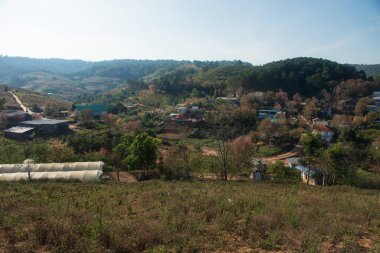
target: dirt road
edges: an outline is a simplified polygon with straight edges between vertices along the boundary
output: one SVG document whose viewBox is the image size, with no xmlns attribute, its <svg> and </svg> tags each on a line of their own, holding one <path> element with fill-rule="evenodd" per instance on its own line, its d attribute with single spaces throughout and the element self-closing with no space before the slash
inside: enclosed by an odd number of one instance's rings
<svg viewBox="0 0 380 253">
<path fill-rule="evenodd" d="M 22 103 L 22 102 L 17 95 L 15 95 L 12 91 L 8 91 L 13 97 L 18 104 L 22 109 L 22 110 L 26 112 L 30 115 L 35 118 L 42 118 L 42 114 L 40 113 L 36 113 L 32 111 Z"/>
<path fill-rule="evenodd" d="M 273 162 L 277 160 L 284 160 L 288 158 L 294 157 L 298 155 L 302 149 L 303 148 L 299 145 L 297 145 L 290 151 L 285 153 L 270 157 L 263 158 L 262 160 L 268 162 Z"/>
</svg>

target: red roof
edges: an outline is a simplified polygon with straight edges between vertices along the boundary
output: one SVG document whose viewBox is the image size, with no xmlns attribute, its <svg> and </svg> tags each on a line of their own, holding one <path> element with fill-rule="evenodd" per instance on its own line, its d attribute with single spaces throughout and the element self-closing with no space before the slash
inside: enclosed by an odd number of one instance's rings
<svg viewBox="0 0 380 253">
<path fill-rule="evenodd" d="M 324 125 L 316 125 L 312 128 L 314 128 L 314 130 L 321 132 L 333 132 L 331 129 Z"/>
<path fill-rule="evenodd" d="M 174 117 L 177 119 L 183 119 L 186 117 L 183 115 L 179 114 Z"/>
</svg>

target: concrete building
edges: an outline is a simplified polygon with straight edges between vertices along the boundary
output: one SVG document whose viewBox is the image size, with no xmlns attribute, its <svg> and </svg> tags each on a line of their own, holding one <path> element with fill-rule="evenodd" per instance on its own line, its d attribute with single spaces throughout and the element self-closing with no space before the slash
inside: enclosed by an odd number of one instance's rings
<svg viewBox="0 0 380 253">
<path fill-rule="evenodd" d="M 63 133 L 69 130 L 69 122 L 65 120 L 46 119 L 42 119 L 40 120 L 33 120 L 20 122 L 20 125 L 26 127 L 30 127 L 35 128 L 37 133 L 45 135 L 54 135 Z"/>
</svg>

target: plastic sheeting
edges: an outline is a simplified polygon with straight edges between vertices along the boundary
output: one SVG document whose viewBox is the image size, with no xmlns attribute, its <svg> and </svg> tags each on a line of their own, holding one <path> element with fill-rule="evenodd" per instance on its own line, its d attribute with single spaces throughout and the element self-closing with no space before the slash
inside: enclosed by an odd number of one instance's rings
<svg viewBox="0 0 380 253">
<path fill-rule="evenodd" d="M 30 173 L 30 180 L 62 180 L 95 181 L 99 181 L 102 174 L 104 163 L 102 162 L 88 162 L 66 163 L 51 163 L 33 164 L 33 160 L 27 160 L 22 164 L 0 164 L 0 181 L 10 181 L 29 180 L 29 171 Z"/>
<path fill-rule="evenodd" d="M 47 163 L 30 165 L 28 169 L 24 164 L 0 164 L 0 173 L 11 173 L 28 172 L 29 170 L 32 172 L 47 172 L 70 171 L 93 171 L 98 170 L 103 171 L 104 162 L 77 162 L 75 163 Z"/>
<path fill-rule="evenodd" d="M 62 180 L 95 181 L 99 181 L 100 178 L 103 172 L 100 170 L 89 170 L 85 171 L 61 171 L 39 172 L 31 172 L 30 174 L 31 180 Z M 18 172 L 16 173 L 6 173 L 0 174 L 0 181 L 12 181 L 29 180 L 27 172 Z"/>
</svg>

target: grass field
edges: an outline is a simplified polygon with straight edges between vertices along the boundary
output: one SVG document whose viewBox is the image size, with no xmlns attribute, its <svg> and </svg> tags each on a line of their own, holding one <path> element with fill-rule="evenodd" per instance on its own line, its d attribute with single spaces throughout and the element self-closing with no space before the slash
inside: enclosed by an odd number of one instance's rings
<svg viewBox="0 0 380 253">
<path fill-rule="evenodd" d="M 350 187 L 310 187 L 300 184 L 290 185 L 269 183 L 257 184 L 250 182 L 168 182 L 156 180 L 132 184 L 100 183 L 81 183 L 45 182 L 0 184 L 0 252 L 248 252 L 380 252 L 380 191 L 362 190 Z"/>
</svg>

